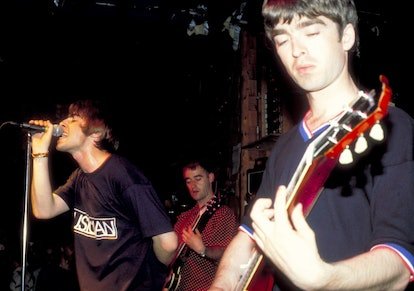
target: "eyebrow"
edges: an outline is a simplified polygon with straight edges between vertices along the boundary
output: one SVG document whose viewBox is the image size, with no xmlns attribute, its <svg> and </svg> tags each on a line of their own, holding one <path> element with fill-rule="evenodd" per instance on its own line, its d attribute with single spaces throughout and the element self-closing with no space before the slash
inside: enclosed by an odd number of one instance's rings
<svg viewBox="0 0 414 291">
<path fill-rule="evenodd" d="M 301 22 L 297 24 L 295 28 L 300 29 L 316 24 L 321 24 L 325 26 L 326 24 L 324 21 L 318 18 L 312 18 L 314 19 L 309 19 Z M 286 29 L 282 28 L 275 28 L 273 32 L 273 36 L 274 36 L 286 33 Z"/>
</svg>

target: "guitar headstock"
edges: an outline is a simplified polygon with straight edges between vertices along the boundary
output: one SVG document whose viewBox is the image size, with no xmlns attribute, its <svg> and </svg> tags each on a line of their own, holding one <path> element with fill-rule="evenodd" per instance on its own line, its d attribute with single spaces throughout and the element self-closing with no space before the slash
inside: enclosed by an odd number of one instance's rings
<svg viewBox="0 0 414 291">
<path fill-rule="evenodd" d="M 220 206 L 221 208 L 221 200 L 219 195 L 215 196 L 211 199 L 211 200 L 206 203 L 206 212 L 210 214 L 210 215 L 214 213 Z"/>
<path fill-rule="evenodd" d="M 380 121 L 387 113 L 390 100 L 392 95 L 392 91 L 385 76 L 381 75 L 380 80 L 382 84 L 382 91 L 377 101 L 374 97 L 375 93 L 373 90 L 369 93 L 360 92 L 358 97 L 349 107 L 341 118 L 336 122 L 331 124 L 330 128 L 324 134 L 323 138 L 319 140 L 315 148 L 318 149 L 314 156 L 318 155 L 322 153 L 326 156 L 333 159 L 339 158 L 340 164 L 348 164 L 352 162 L 353 158 L 349 148 L 351 143 L 353 143 L 354 152 L 359 154 L 365 151 L 368 146 L 366 138 L 363 134 L 369 133 L 370 138 L 377 140 L 382 140 L 384 136 Z"/>
<path fill-rule="evenodd" d="M 352 154 L 349 148 L 352 142 L 356 153 L 361 153 L 367 148 L 366 139 L 361 136 L 371 128 L 370 136 L 374 139 L 380 139 L 384 137 L 379 121 L 387 114 L 389 104 L 392 93 L 387 80 L 384 76 L 379 76 L 382 83 L 382 91 L 377 103 L 373 96 L 375 93 L 367 94 L 361 92 L 359 98 L 353 102 L 345 112 L 336 122 L 332 122 L 326 130 L 313 140 L 307 148 L 303 157 L 298 166 L 287 187 L 288 194 L 286 203 L 289 214 L 298 203 L 303 204 L 303 212 L 306 217 L 311 210 L 330 172 L 335 166 L 337 161 L 343 164 L 348 164 L 352 162 Z"/>
</svg>

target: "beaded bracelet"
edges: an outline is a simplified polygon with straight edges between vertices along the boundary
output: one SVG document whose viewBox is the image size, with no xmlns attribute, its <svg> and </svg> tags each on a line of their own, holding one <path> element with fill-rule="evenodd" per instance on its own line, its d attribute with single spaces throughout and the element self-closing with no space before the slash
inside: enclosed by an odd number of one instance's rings
<svg viewBox="0 0 414 291">
<path fill-rule="evenodd" d="M 31 154 L 32 158 L 43 158 L 48 157 L 49 152 L 48 154 L 48 152 L 43 152 L 45 153 L 33 153 Z"/>
</svg>

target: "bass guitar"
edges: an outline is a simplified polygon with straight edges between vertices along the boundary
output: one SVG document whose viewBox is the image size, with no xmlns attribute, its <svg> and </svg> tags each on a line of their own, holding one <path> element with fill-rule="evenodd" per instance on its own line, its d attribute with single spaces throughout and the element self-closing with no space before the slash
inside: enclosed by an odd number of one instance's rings
<svg viewBox="0 0 414 291">
<path fill-rule="evenodd" d="M 189 251 L 190 250 L 186 244 L 183 241 L 179 246 L 177 250 L 176 254 L 169 268 L 170 271 L 165 284 L 164 285 L 163 290 L 173 291 L 177 290 L 180 283 L 181 277 L 181 269 L 184 264 Z M 217 209 L 221 207 L 221 202 L 218 196 L 216 196 L 206 204 L 206 208 L 205 212 L 201 215 L 197 216 L 196 220 L 192 223 L 192 230 L 198 229 L 201 233 L 208 221 Z"/>
<path fill-rule="evenodd" d="M 342 164 L 351 164 L 353 159 L 350 146 L 353 142 L 354 153 L 361 154 L 368 147 L 364 134 L 370 128 L 370 138 L 378 141 L 383 139 L 383 132 L 379 122 L 387 113 L 390 100 L 392 95 L 392 91 L 385 76 L 381 75 L 380 80 L 382 84 L 382 90 L 377 103 L 373 96 L 375 92 L 368 94 L 360 92 L 358 97 L 349 107 L 337 122 L 331 123 L 327 129 L 308 146 L 296 170 L 287 187 L 288 196 L 286 206 L 289 214 L 299 202 L 303 205 L 303 210 L 305 217 L 309 214 L 312 208 L 323 189 L 323 186 L 330 173 L 338 162 Z M 254 291 L 254 283 L 264 266 L 264 256 L 256 247 L 248 263 L 243 266 L 243 271 L 236 288 L 235 291 L 248 290 Z"/>
</svg>

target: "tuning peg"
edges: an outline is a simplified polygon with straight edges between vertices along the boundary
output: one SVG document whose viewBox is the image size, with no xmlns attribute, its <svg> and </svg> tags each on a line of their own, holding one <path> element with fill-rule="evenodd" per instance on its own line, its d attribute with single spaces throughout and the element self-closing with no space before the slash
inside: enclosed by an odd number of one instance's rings
<svg viewBox="0 0 414 291">
<path fill-rule="evenodd" d="M 372 127 L 369 134 L 370 137 L 378 141 L 380 141 L 384 139 L 384 132 L 378 120 Z"/>
<path fill-rule="evenodd" d="M 368 144 L 366 139 L 362 133 L 357 139 L 355 143 L 354 151 L 359 154 L 363 152 L 368 148 Z"/>
<path fill-rule="evenodd" d="M 353 158 L 350 148 L 349 150 L 349 146 L 346 146 L 346 147 L 340 155 L 339 160 L 340 163 L 344 165 L 349 164 L 353 162 Z"/>
</svg>

